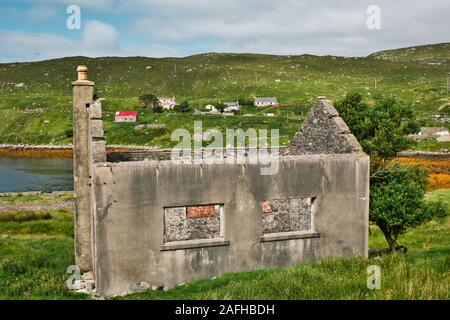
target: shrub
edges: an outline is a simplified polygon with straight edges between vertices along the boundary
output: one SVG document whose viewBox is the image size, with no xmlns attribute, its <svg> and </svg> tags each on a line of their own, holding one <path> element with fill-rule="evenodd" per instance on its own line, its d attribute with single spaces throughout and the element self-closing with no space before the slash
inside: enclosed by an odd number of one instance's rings
<svg viewBox="0 0 450 320">
<path fill-rule="evenodd" d="M 366 153 L 377 160 L 371 162 L 370 197 L 370 221 L 376 223 L 383 233 L 388 243 L 390 252 L 401 250 L 406 251 L 406 247 L 397 245 L 398 236 L 405 232 L 407 228 L 411 228 L 429 221 L 441 208 L 435 205 L 427 206 L 425 202 L 425 193 L 427 185 L 427 175 L 425 170 L 417 166 L 402 166 L 391 161 L 399 152 L 413 146 L 413 141 L 409 140 L 407 135 L 416 131 L 420 127 L 411 107 L 392 98 L 385 98 L 381 96 L 371 107 L 363 102 L 362 95 L 355 93 L 349 93 L 345 98 L 334 105 L 360 143 Z"/>
<path fill-rule="evenodd" d="M 406 251 L 406 247 L 397 244 L 398 236 L 403 233 L 409 228 L 415 227 L 427 222 L 435 217 L 442 217 L 447 214 L 445 206 L 439 202 L 434 202 L 426 203 L 424 198 L 427 185 L 427 180 L 426 171 L 422 168 L 418 166 L 402 166 L 396 163 L 388 165 L 374 174 L 371 180 L 370 211 L 370 220 L 376 223 L 383 233 L 388 243 L 391 252 L 399 250 Z"/>
<path fill-rule="evenodd" d="M 191 111 L 192 111 L 192 109 L 187 101 L 183 101 L 179 106 L 178 104 L 175 108 L 174 107 L 175 111 L 183 113 L 187 113 Z"/>
</svg>

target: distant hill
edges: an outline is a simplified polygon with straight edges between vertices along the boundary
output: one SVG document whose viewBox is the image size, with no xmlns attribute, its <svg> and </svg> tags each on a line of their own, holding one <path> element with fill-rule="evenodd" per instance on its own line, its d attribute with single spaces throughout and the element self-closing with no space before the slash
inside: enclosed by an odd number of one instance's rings
<svg viewBox="0 0 450 320">
<path fill-rule="evenodd" d="M 390 50 L 382 51 L 373 54 L 368 57 L 383 60 L 387 60 L 395 62 L 407 62 L 416 61 L 433 65 L 433 64 L 448 63 L 450 59 L 450 43 L 441 43 L 439 44 L 427 45 L 412 47 Z"/>
<path fill-rule="evenodd" d="M 364 94 L 369 101 L 378 96 L 384 95 L 395 96 L 416 108 L 418 116 L 426 118 L 425 112 L 437 112 L 441 106 L 450 101 L 446 93 L 446 77 L 450 69 L 450 43 L 377 52 L 367 57 L 357 58 L 303 55 L 297 56 L 281 56 L 257 54 L 243 54 L 209 53 L 182 58 L 110 57 L 97 58 L 71 57 L 37 62 L 0 64 L 0 143 L 69 143 L 71 126 L 71 82 L 76 79 L 76 66 L 82 64 L 88 65 L 90 79 L 96 82 L 98 96 L 106 98 L 104 105 L 107 125 L 109 129 L 108 143 L 119 143 L 159 145 L 167 146 L 168 133 L 148 133 L 152 138 L 146 138 L 145 134 L 137 140 L 135 131 L 123 132 L 129 127 L 114 127 L 112 113 L 118 110 L 139 110 L 141 106 L 137 98 L 144 93 L 153 93 L 159 96 L 175 96 L 179 102 L 186 100 L 196 109 L 206 104 L 240 99 L 251 100 L 256 96 L 276 96 L 281 104 L 290 104 L 291 108 L 277 111 L 274 121 L 245 117 L 237 117 L 226 121 L 214 120 L 220 126 L 245 127 L 251 125 L 259 127 L 275 127 L 283 121 L 283 128 L 287 142 L 300 123 L 298 116 L 306 113 L 311 102 L 319 96 L 324 95 L 332 99 L 340 99 L 350 90 L 356 90 Z M 169 122 L 169 115 L 158 116 L 150 115 L 141 117 L 142 121 Z M 177 116 L 179 121 L 173 121 L 167 128 L 171 129 L 183 122 L 183 116 Z M 248 112 L 261 116 L 261 111 L 253 110 Z M 192 116 L 185 116 L 185 122 L 191 121 Z M 208 121 L 210 126 L 214 126 L 214 121 Z"/>
</svg>

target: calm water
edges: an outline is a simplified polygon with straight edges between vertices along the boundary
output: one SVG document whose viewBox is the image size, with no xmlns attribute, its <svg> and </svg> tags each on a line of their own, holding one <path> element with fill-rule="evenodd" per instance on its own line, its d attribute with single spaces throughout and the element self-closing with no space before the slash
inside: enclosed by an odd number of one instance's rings
<svg viewBox="0 0 450 320">
<path fill-rule="evenodd" d="M 72 160 L 68 159 L 43 159 L 21 158 L 4 158 L 0 157 L 0 192 L 13 192 L 36 191 L 42 191 L 46 192 L 55 191 L 64 191 L 73 190 L 73 179 L 72 175 L 73 171 L 72 164 Z"/>
</svg>

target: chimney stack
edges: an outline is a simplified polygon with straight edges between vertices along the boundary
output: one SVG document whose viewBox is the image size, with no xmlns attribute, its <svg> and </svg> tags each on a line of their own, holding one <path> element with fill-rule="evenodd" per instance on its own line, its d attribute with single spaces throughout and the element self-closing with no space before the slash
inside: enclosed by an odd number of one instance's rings
<svg viewBox="0 0 450 320">
<path fill-rule="evenodd" d="M 88 70 L 87 66 L 83 65 L 79 65 L 77 69 L 78 75 L 78 81 L 84 81 L 88 80 Z"/>
<path fill-rule="evenodd" d="M 88 81 L 88 69 L 84 64 L 77 67 L 78 79 L 72 83 L 73 89 L 73 139 L 74 161 L 74 191 L 76 195 L 75 232 L 75 243 L 76 253 L 75 260 L 77 265 L 83 270 L 92 270 L 91 247 L 91 214 L 90 191 L 90 169 L 89 165 L 90 153 L 89 147 L 90 127 L 90 120 L 89 107 L 93 104 L 94 88 L 94 82 Z"/>
</svg>

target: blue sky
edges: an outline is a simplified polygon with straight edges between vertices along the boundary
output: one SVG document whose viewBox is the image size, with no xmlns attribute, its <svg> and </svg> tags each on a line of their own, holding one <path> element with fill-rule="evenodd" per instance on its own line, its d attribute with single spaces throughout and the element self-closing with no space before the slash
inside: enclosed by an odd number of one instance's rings
<svg viewBox="0 0 450 320">
<path fill-rule="evenodd" d="M 0 62 L 30 61 L 76 55 L 97 56 L 182 56 L 207 52 L 244 52 L 278 54 L 304 54 L 356 56 L 363 56 L 379 50 L 441 42 L 450 42 L 450 0 L 333 0 L 126 0 L 2 0 L 0 4 Z M 70 30 L 65 26 L 69 15 L 66 11 L 69 5 L 78 5 L 81 11 L 81 30 Z M 367 26 L 367 8 L 371 5 L 379 6 L 381 29 L 370 30 Z"/>
</svg>

